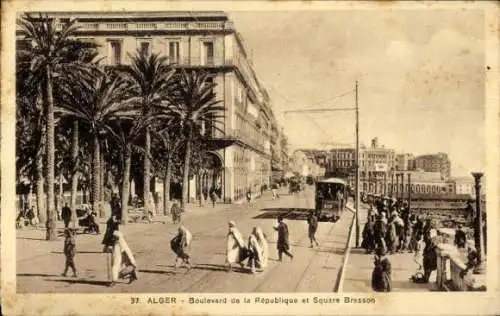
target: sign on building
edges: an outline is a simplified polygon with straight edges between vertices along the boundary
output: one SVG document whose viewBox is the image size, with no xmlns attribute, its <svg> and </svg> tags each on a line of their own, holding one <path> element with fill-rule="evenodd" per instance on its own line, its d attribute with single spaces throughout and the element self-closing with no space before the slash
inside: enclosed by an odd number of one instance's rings
<svg viewBox="0 0 500 316">
<path fill-rule="evenodd" d="M 388 167 L 387 164 L 383 163 L 375 163 L 374 165 L 376 173 L 377 172 L 386 172 L 388 171 Z"/>
</svg>

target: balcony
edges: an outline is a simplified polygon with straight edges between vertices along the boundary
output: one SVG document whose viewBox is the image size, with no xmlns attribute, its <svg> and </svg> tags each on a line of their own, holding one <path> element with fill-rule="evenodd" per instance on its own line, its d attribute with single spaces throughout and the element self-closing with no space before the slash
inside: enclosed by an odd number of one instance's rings
<svg viewBox="0 0 500 316">
<path fill-rule="evenodd" d="M 242 130 L 236 129 L 227 129 L 225 133 L 218 131 L 213 131 L 212 135 L 213 140 L 219 141 L 223 142 L 225 146 L 229 146 L 234 143 L 237 142 L 250 147 L 257 151 L 264 153 L 268 153 L 269 155 L 269 150 L 266 150 L 262 140 L 257 140 L 251 137 L 249 134 Z"/>
</svg>

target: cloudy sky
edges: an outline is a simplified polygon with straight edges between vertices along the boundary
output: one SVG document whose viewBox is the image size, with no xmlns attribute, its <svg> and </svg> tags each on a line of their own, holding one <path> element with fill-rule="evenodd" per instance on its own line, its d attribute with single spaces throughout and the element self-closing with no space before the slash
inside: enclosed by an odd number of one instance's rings
<svg viewBox="0 0 500 316">
<path fill-rule="evenodd" d="M 276 115 L 294 147 L 314 147 L 326 142 L 343 143 L 355 143 L 354 112 L 341 112 L 314 114 L 282 114 L 283 110 L 292 109 L 349 107 L 354 106 L 354 82 L 359 79 L 360 141 L 368 145 L 371 138 L 378 137 L 380 143 L 397 151 L 417 154 L 447 152 L 452 160 L 452 175 L 460 176 L 485 167 L 484 138 L 485 105 L 484 24 L 484 12 L 477 10 L 425 10 L 345 11 L 321 11 L 229 12 L 251 55 L 257 75 L 269 92 Z"/>
</svg>

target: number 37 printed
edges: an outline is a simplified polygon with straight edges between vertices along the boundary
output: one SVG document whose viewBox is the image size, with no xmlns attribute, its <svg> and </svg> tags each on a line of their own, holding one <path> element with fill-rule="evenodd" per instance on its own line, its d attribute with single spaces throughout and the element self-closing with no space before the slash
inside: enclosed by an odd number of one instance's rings
<svg viewBox="0 0 500 316">
<path fill-rule="evenodd" d="M 131 297 L 131 304 L 138 304 L 139 302 L 139 297 Z"/>
</svg>

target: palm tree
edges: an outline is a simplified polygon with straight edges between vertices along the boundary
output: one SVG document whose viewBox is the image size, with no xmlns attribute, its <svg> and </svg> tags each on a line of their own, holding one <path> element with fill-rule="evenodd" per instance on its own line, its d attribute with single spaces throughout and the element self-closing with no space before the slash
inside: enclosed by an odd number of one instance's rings
<svg viewBox="0 0 500 316">
<path fill-rule="evenodd" d="M 121 149 L 122 164 L 121 195 L 121 203 L 122 207 L 121 211 L 122 217 L 122 224 L 126 224 L 128 221 L 128 206 L 130 186 L 130 173 L 133 150 L 142 151 L 142 148 L 135 143 L 143 133 L 144 130 L 150 125 L 154 118 L 152 115 L 147 117 L 140 115 L 141 107 L 137 106 L 131 106 L 128 110 L 127 116 L 116 117 L 105 126 L 107 132 L 112 136 L 114 140 Z"/>
<path fill-rule="evenodd" d="M 196 133 L 200 131 L 203 122 L 210 124 L 217 128 L 219 119 L 224 117 L 225 106 L 220 106 L 213 90 L 216 84 L 210 81 L 210 74 L 200 71 L 187 71 L 183 69 L 180 73 L 180 79 L 177 84 L 175 95 L 172 97 L 170 109 L 175 117 L 179 120 L 185 139 L 185 150 L 183 174 L 182 197 L 182 205 L 188 202 L 188 194 L 189 172 L 191 157 L 192 143 Z"/>
<path fill-rule="evenodd" d="M 172 119 L 170 120 L 165 120 L 161 129 L 154 131 L 154 135 L 157 142 L 153 155 L 154 155 L 154 161 L 156 164 L 156 170 L 162 175 L 163 185 L 163 207 L 164 215 L 167 215 L 167 210 L 169 209 L 170 193 L 170 186 L 172 175 L 172 169 L 174 162 L 178 157 L 178 152 L 184 142 L 182 135 L 179 130 L 180 126 Z"/>
<path fill-rule="evenodd" d="M 80 72 L 85 69 L 85 65 L 78 59 L 67 59 L 68 55 L 71 55 L 74 42 L 69 38 L 74 35 L 77 28 L 75 19 L 62 26 L 60 31 L 57 29 L 56 20 L 47 16 L 36 18 L 26 13 L 23 17 L 17 21 L 20 27 L 25 40 L 30 41 L 31 46 L 26 49 L 24 53 L 27 54 L 30 61 L 30 71 L 32 75 L 33 82 L 41 86 L 43 108 L 45 112 L 45 121 L 46 125 L 45 134 L 46 164 L 46 172 L 45 179 L 47 182 L 47 202 L 46 240 L 56 240 L 55 221 L 55 202 L 54 189 L 55 147 L 54 140 L 55 132 L 54 103 L 54 79 L 63 74 L 66 77 L 75 72 Z"/>
<path fill-rule="evenodd" d="M 135 90 L 141 101 L 144 116 L 149 116 L 165 103 L 171 92 L 173 86 L 172 79 L 174 72 L 173 68 L 167 63 L 167 58 L 158 54 L 152 54 L 149 56 L 138 50 L 136 54 L 131 57 L 130 75 L 136 84 Z M 150 207 L 149 195 L 150 191 L 150 181 L 151 165 L 150 161 L 151 141 L 150 129 L 146 126 L 145 135 L 145 146 L 143 182 L 143 189 L 144 207 L 148 210 Z"/>
<path fill-rule="evenodd" d="M 100 163 L 101 158 L 100 149 L 100 139 L 103 133 L 108 130 L 107 124 L 116 119 L 122 117 L 133 116 L 134 112 L 130 109 L 138 100 L 131 96 L 132 86 L 131 82 L 123 76 L 110 71 L 96 72 L 93 80 L 81 80 L 71 87 L 66 87 L 58 112 L 77 120 L 84 126 L 91 139 L 93 149 L 92 186 L 92 206 L 93 210 L 99 213 L 100 217 L 104 217 L 104 213 L 99 206 Z"/>
</svg>

